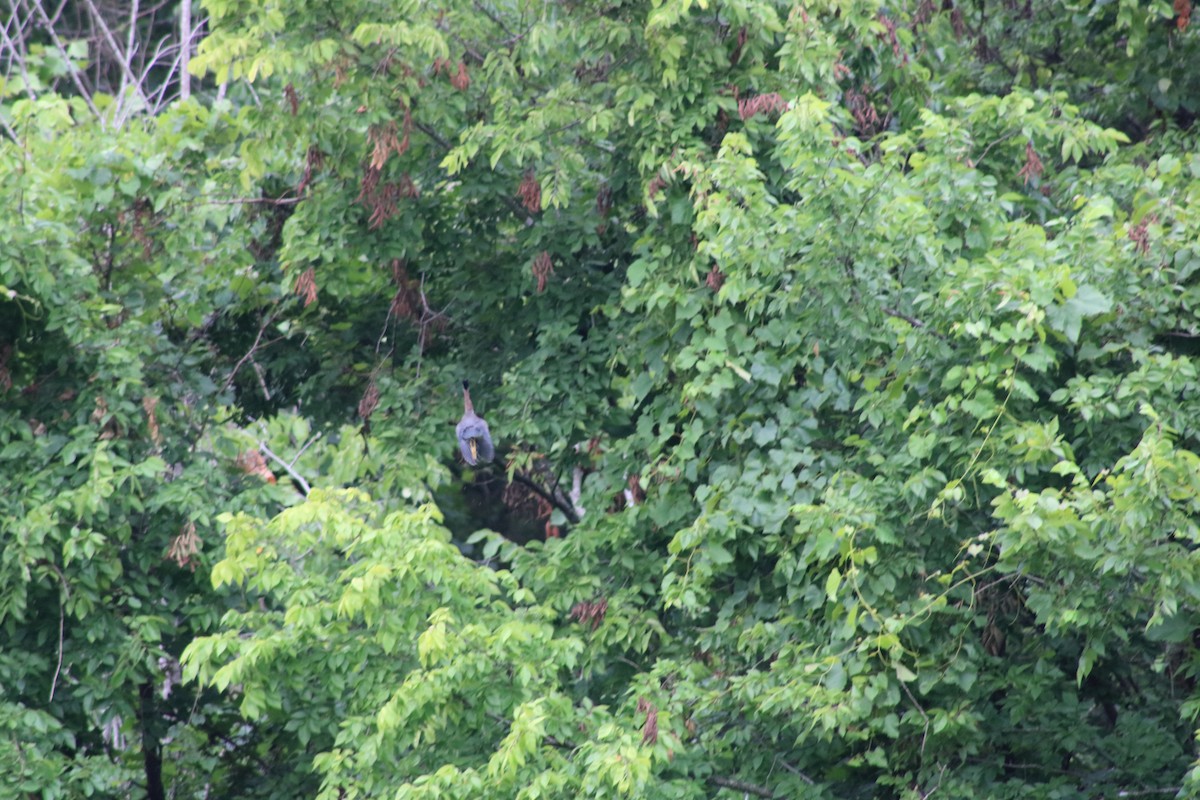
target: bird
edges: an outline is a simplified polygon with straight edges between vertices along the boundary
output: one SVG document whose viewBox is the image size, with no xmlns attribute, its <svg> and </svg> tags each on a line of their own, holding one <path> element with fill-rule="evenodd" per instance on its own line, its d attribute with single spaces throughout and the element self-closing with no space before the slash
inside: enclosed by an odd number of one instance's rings
<svg viewBox="0 0 1200 800">
<path fill-rule="evenodd" d="M 468 465 L 474 466 L 480 461 L 491 462 L 494 456 L 494 447 L 486 421 L 475 413 L 469 391 L 469 381 L 462 380 L 463 391 L 464 413 L 456 427 L 456 436 L 462 456 Z"/>
</svg>

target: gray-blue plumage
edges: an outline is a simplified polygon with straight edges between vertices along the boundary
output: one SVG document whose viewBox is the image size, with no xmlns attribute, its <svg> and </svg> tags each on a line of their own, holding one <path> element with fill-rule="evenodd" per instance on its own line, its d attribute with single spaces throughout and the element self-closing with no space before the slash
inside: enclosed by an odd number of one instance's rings
<svg viewBox="0 0 1200 800">
<path fill-rule="evenodd" d="M 464 413 L 456 427 L 456 435 L 460 450 L 466 463 L 473 466 L 480 461 L 489 462 L 494 458 L 494 447 L 486 421 L 475 413 L 469 392 L 469 383 L 464 379 L 463 387 Z"/>
</svg>

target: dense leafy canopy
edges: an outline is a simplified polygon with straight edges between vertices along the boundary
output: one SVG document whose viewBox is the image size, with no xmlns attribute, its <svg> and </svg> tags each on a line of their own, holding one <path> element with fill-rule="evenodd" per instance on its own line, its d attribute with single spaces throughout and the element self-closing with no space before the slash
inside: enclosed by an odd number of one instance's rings
<svg viewBox="0 0 1200 800">
<path fill-rule="evenodd" d="M 87 48 L 33 44 L 22 75 L 0 84 L 0 194 L 9 222 L 0 234 L 0 519 L 0 762 L 11 797 L 910 797 L 1091 797 L 1196 791 L 1200 480 L 1196 307 L 1200 302 L 1200 156 L 1195 155 L 1196 39 L 1189 2 L 774 2 L 770 0 L 293 2 L 206 0 L 207 32 L 190 64 L 202 88 L 163 110 L 114 125 L 110 95 L 85 96 L 62 77 L 86 68 Z M 496 464 L 464 467 L 453 436 L 464 376 L 498 446 Z"/>
</svg>

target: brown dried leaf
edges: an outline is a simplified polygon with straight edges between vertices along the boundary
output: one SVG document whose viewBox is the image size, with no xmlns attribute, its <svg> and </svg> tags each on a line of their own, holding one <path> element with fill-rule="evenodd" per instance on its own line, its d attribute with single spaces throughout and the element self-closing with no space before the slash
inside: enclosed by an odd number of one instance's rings
<svg viewBox="0 0 1200 800">
<path fill-rule="evenodd" d="M 658 709 L 652 704 L 647 703 L 646 714 L 646 720 L 643 727 L 643 736 L 642 743 L 645 745 L 652 745 L 656 743 L 658 738 Z"/>
<path fill-rule="evenodd" d="M 398 137 L 399 130 L 394 119 L 380 125 L 371 125 L 368 130 L 368 140 L 372 143 L 373 147 L 370 163 L 373 169 L 382 170 L 392 152 L 400 153 L 400 143 Z"/>
<path fill-rule="evenodd" d="M 174 561 L 179 567 L 187 567 L 194 571 L 196 565 L 193 558 L 200 551 L 201 541 L 197 535 L 194 523 L 189 521 L 181 529 L 178 535 L 172 539 L 167 552 L 166 557 Z"/>
<path fill-rule="evenodd" d="M 548 278 L 553 272 L 553 266 L 551 258 L 547 251 L 542 251 L 534 260 L 532 266 L 532 272 L 537 280 L 537 294 L 543 293 L 546 287 Z"/>
<path fill-rule="evenodd" d="M 1044 172 L 1044 166 L 1033 146 L 1032 141 L 1027 141 L 1026 148 L 1026 163 L 1018 173 L 1018 176 L 1022 177 L 1026 186 L 1032 178 L 1040 178 Z"/>
<path fill-rule="evenodd" d="M 142 405 L 147 415 L 147 423 L 151 438 L 156 446 L 161 447 L 163 439 L 159 425 L 156 416 L 156 409 L 159 402 L 158 398 L 150 395 L 147 395 L 142 397 Z"/>
<path fill-rule="evenodd" d="M 306 308 L 317 300 L 318 294 L 318 289 L 315 279 L 315 269 L 310 267 L 297 278 L 294 291 L 296 295 L 304 298 L 304 307 Z"/>
<path fill-rule="evenodd" d="M 529 212 L 535 214 L 542 210 L 540 185 L 533 170 L 529 170 L 525 173 L 517 192 L 522 203 Z"/>
<path fill-rule="evenodd" d="M 235 465 L 242 470 L 245 474 L 258 476 L 268 483 L 273 484 L 277 482 L 274 474 L 267 466 L 263 455 L 257 450 L 250 450 L 239 454 L 235 461 Z"/>
<path fill-rule="evenodd" d="M 460 91 L 466 90 L 470 85 L 470 78 L 465 63 L 460 60 L 457 65 L 457 70 L 456 74 L 452 75 L 450 79 L 451 85 L 456 89 Z"/>
<path fill-rule="evenodd" d="M 706 278 L 706 285 L 714 292 L 718 292 L 722 287 L 725 281 L 725 275 L 714 262 Z"/>
<path fill-rule="evenodd" d="M 378 387 L 374 378 L 372 377 L 358 404 L 358 412 L 360 417 L 365 421 L 369 422 L 373 412 L 377 409 L 380 398 L 380 393 Z"/>
<path fill-rule="evenodd" d="M 284 96 L 289 105 L 291 116 L 297 116 L 299 108 L 299 98 L 293 83 L 288 83 L 285 87 L 284 92 Z"/>
<path fill-rule="evenodd" d="M 738 99 L 738 108 L 740 118 L 745 121 L 759 114 L 770 114 L 784 110 L 788 107 L 788 103 L 777 93 L 768 93 L 744 100 Z"/>
</svg>

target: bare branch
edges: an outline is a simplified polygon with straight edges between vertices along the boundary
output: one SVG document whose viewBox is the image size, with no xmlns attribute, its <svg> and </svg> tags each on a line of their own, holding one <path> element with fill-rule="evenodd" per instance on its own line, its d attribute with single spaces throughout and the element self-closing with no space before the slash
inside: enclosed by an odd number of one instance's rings
<svg viewBox="0 0 1200 800">
<path fill-rule="evenodd" d="M 570 523 L 579 523 L 573 507 L 567 499 L 560 496 L 561 492 L 554 490 L 549 490 L 545 488 L 528 475 L 518 470 L 513 472 L 513 479 L 529 488 L 564 514 Z"/>
<path fill-rule="evenodd" d="M 277 455 L 269 448 L 265 442 L 259 441 L 258 446 L 260 451 L 281 466 L 295 482 L 306 497 L 311 491 L 311 487 L 308 481 L 294 469 L 292 465 L 285 461 Z"/>
<path fill-rule="evenodd" d="M 786 761 L 777 758 L 776 762 L 785 769 L 803 780 L 807 784 L 811 786 L 815 785 L 815 781 L 805 773 Z"/>
<path fill-rule="evenodd" d="M 33 6 L 41 16 L 43 25 L 53 44 L 67 64 L 71 65 L 71 60 L 66 48 L 58 36 L 51 21 L 40 4 L 35 2 Z M 103 117 L 92 100 L 91 93 L 83 83 L 78 70 L 71 66 L 67 70 L 80 95 L 92 113 L 103 124 Z"/>
<path fill-rule="evenodd" d="M 181 0 L 180 7 L 180 31 L 181 47 L 180 70 L 180 99 L 187 100 L 190 96 L 190 75 L 189 70 L 192 33 L 191 0 Z"/>
<path fill-rule="evenodd" d="M 266 347 L 286 337 L 279 336 L 264 343 L 262 339 L 265 331 L 273 322 L 279 312 L 277 308 L 269 314 L 262 322 L 255 339 L 249 350 L 241 358 L 227 376 L 222 386 L 222 391 L 228 390 L 237 374 L 245 364 L 253 359 L 261 346 Z"/>
<path fill-rule="evenodd" d="M 83 0 L 91 13 L 93 21 L 113 53 L 115 59 L 122 71 L 122 79 L 117 98 L 118 110 L 122 107 L 126 89 L 131 84 L 145 108 L 149 108 L 149 101 L 145 95 L 140 81 L 135 77 L 131 65 L 136 45 L 136 35 L 139 0 L 132 0 L 130 16 L 130 28 L 126 46 L 124 50 L 120 47 L 101 13 L 92 0 Z M 122 120 L 127 116 L 122 111 L 118 111 L 117 117 Z"/>
<path fill-rule="evenodd" d="M 275 198 L 263 197 L 261 198 L 240 198 L 218 199 L 209 199 L 203 200 L 203 205 L 230 205 L 253 204 L 282 205 L 292 205 L 300 202 L 305 198 L 301 197 L 287 197 Z"/>
<path fill-rule="evenodd" d="M 57 682 L 61 674 L 64 646 L 65 612 L 65 604 L 70 598 L 70 587 L 64 575 L 57 565 L 50 561 L 43 559 L 39 559 L 38 563 L 51 569 L 57 576 L 62 588 L 60 600 L 60 614 L 58 640 L 58 651 L 57 662 L 49 693 L 49 702 L 53 701 L 56 690 Z"/>
<path fill-rule="evenodd" d="M 321 432 L 317 432 L 303 445 L 301 447 L 297 452 L 290 463 L 294 465 L 309 447 L 321 438 L 322 434 Z"/>
<path fill-rule="evenodd" d="M 4 77 L 7 82 L 14 61 L 20 71 L 26 92 L 32 100 L 36 100 L 37 96 L 33 90 L 27 67 L 23 44 L 25 40 L 25 23 L 29 21 L 29 16 L 23 21 L 14 8 L 14 12 L 7 23 L 0 27 L 0 36 L 6 51 L 10 54 L 9 67 Z M 9 25 L 15 26 L 15 32 L 10 34 Z"/>
</svg>

